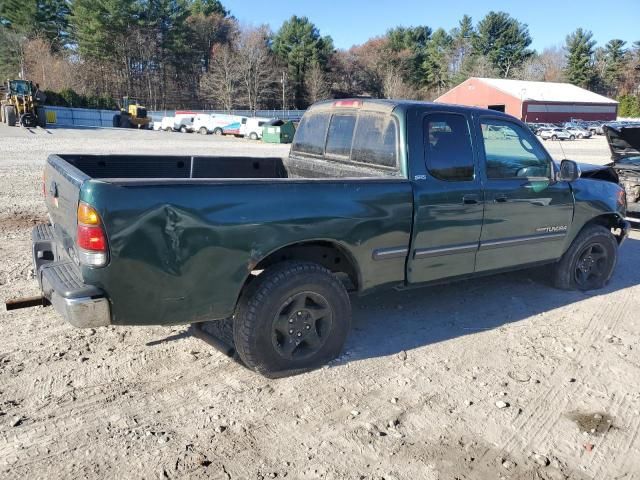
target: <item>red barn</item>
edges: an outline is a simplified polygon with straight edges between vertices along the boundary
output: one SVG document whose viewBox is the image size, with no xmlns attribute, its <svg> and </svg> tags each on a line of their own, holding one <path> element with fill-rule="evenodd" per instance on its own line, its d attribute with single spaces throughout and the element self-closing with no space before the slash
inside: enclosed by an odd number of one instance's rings
<svg viewBox="0 0 640 480">
<path fill-rule="evenodd" d="M 483 107 L 507 113 L 527 122 L 565 122 L 573 119 L 610 121 L 616 120 L 618 102 L 574 85 L 566 83 L 542 82 L 472 77 L 436 99 L 434 102 Z"/>
</svg>

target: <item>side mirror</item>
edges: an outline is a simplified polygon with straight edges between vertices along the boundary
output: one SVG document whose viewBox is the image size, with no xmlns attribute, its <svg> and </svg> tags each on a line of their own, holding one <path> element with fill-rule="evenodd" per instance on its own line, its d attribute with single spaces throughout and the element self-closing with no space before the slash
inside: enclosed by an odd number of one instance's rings
<svg viewBox="0 0 640 480">
<path fill-rule="evenodd" d="M 580 168 L 577 163 L 571 160 L 565 160 L 567 159 L 561 161 L 560 170 L 557 174 L 557 180 L 560 181 L 572 182 L 576 180 L 580 177 L 581 173 Z"/>
</svg>

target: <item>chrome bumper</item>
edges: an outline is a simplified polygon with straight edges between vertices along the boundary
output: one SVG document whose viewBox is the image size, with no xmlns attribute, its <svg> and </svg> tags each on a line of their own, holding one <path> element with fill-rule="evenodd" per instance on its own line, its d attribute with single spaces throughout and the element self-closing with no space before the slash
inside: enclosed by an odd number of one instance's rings
<svg viewBox="0 0 640 480">
<path fill-rule="evenodd" d="M 84 284 L 76 266 L 69 261 L 62 260 L 58 254 L 50 227 L 46 225 L 39 225 L 34 228 L 32 236 L 34 270 L 39 281 L 43 296 L 51 303 L 56 311 L 67 321 L 75 327 L 84 328 L 93 328 L 111 324 L 110 304 L 103 291 L 92 285 Z"/>
<path fill-rule="evenodd" d="M 94 328 L 109 325 L 111 322 L 109 301 L 105 298 L 93 298 L 89 297 L 69 298 L 62 297 L 59 293 L 54 290 L 49 290 L 49 294 L 45 289 L 45 297 L 47 297 L 58 314 L 59 314 L 72 325 L 79 328 Z M 45 276 L 43 279 L 43 287 L 48 283 Z"/>
</svg>

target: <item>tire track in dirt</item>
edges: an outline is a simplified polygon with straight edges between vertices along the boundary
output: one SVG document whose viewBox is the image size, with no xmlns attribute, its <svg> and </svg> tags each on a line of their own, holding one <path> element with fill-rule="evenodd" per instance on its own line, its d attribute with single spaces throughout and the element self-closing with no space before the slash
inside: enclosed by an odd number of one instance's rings
<svg viewBox="0 0 640 480">
<path fill-rule="evenodd" d="M 573 369 L 575 364 L 581 364 L 589 352 L 590 345 L 600 337 L 605 330 L 614 330 L 621 318 L 620 312 L 626 311 L 630 296 L 629 292 L 623 291 L 614 293 L 614 298 L 600 304 L 585 326 L 576 344 L 580 348 L 569 362 L 565 362 L 555 371 L 549 381 L 551 386 L 539 394 L 533 403 L 533 408 L 525 416 L 513 423 L 514 433 L 501 445 L 500 450 L 508 455 L 513 455 L 518 444 L 522 442 L 529 448 L 537 446 L 541 435 L 556 431 L 554 427 L 566 412 L 572 398 L 576 396 L 583 387 L 580 383 L 574 383 L 567 385 L 568 372 Z M 596 369 L 600 369 L 603 360 L 598 359 L 596 363 Z M 591 297 L 595 302 L 603 296 Z M 619 295 L 623 295 L 622 301 L 616 301 Z M 615 303 L 611 312 L 611 302 Z M 616 457 L 620 456 L 617 451 Z"/>
</svg>

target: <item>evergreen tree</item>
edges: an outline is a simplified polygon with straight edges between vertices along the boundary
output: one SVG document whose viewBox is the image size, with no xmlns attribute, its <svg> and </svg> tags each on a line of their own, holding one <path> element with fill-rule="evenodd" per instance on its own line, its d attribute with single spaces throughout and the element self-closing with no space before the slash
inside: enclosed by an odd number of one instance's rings
<svg viewBox="0 0 640 480">
<path fill-rule="evenodd" d="M 398 27 L 391 29 L 387 32 L 387 46 L 390 51 L 387 61 L 393 64 L 396 70 L 404 73 L 405 80 L 417 87 L 424 86 L 426 82 L 425 67 L 425 63 L 427 56 L 427 46 L 430 40 L 432 32 L 431 28 L 427 26 L 419 26 L 415 27 Z"/>
<path fill-rule="evenodd" d="M 619 91 L 627 60 L 627 51 L 624 47 L 626 42 L 619 39 L 612 39 L 604 46 L 604 62 L 605 66 L 603 76 L 603 82 L 608 93 L 614 95 Z"/>
<path fill-rule="evenodd" d="M 435 90 L 437 95 L 443 94 L 450 85 L 449 68 L 451 47 L 453 40 L 449 34 L 441 28 L 434 32 L 425 50 L 425 59 L 423 63 L 423 69 L 425 77 L 425 82 L 428 87 Z"/>
<path fill-rule="evenodd" d="M 273 39 L 273 52 L 288 66 L 289 77 L 293 83 L 296 106 L 301 107 L 305 105 L 305 99 L 306 95 L 304 81 L 306 75 L 311 66 L 315 63 L 323 69 L 325 68 L 329 58 L 333 53 L 333 42 L 330 36 L 321 36 L 316 26 L 306 17 L 298 17 L 294 15 L 289 20 L 285 21 Z"/>
<path fill-rule="evenodd" d="M 532 41 L 527 25 L 519 22 L 504 12 L 497 12 L 491 11 L 478 23 L 477 34 L 474 38 L 474 47 L 476 52 L 486 58 L 502 77 L 508 78 L 513 70 L 521 66 L 534 52 L 528 49 Z"/>
<path fill-rule="evenodd" d="M 49 41 L 54 49 L 59 49 L 63 47 L 68 37 L 68 21 L 70 12 L 69 3 L 65 0 L 3 0 L 0 4 L 0 25 L 30 37 L 41 35 Z"/>
<path fill-rule="evenodd" d="M 73 32 L 73 38 L 77 45 L 77 51 L 85 59 L 111 62 L 115 60 L 120 46 L 127 41 L 127 34 L 138 22 L 139 11 L 136 0 L 75 0 L 72 5 L 70 22 Z"/>
<path fill-rule="evenodd" d="M 567 80 L 571 83 L 584 88 L 588 88 L 594 83 L 595 77 L 595 73 L 593 63 L 594 47 L 596 42 L 592 38 L 592 33 L 579 28 L 574 32 L 566 37 L 567 63 L 565 74 Z"/>
<path fill-rule="evenodd" d="M 451 65 L 452 81 L 455 84 L 459 84 L 468 78 L 471 74 L 473 63 L 473 39 L 475 35 L 475 30 L 470 16 L 464 15 L 460 21 L 458 26 L 451 31 L 450 35 L 452 39 Z"/>
<path fill-rule="evenodd" d="M 206 16 L 214 15 L 218 15 L 224 17 L 228 16 L 229 12 L 223 5 L 219 0 L 193 0 L 189 6 L 189 10 L 191 15 L 200 14 Z"/>
</svg>

